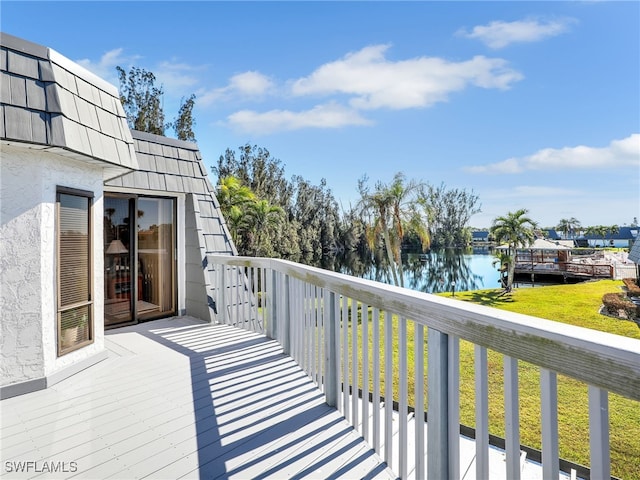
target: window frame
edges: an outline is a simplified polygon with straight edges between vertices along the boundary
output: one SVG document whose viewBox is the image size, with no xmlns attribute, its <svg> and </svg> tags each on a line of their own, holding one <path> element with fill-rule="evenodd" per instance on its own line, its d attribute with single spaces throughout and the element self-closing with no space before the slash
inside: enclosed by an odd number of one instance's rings
<svg viewBox="0 0 640 480">
<path fill-rule="evenodd" d="M 93 226 L 94 192 L 80 189 L 61 186 L 56 186 L 56 310 L 56 334 L 57 356 L 59 357 L 94 343 L 94 324 L 95 320 L 94 310 L 94 283 L 93 279 L 94 267 L 94 230 Z M 88 239 L 87 287 L 88 293 L 86 300 L 67 305 L 62 305 L 61 258 L 61 228 L 60 217 L 61 213 L 60 200 L 61 195 L 75 196 L 85 199 L 88 205 L 87 215 Z M 88 324 L 87 339 L 68 346 L 63 347 L 62 324 L 62 314 L 67 311 L 75 309 L 88 306 Z"/>
</svg>

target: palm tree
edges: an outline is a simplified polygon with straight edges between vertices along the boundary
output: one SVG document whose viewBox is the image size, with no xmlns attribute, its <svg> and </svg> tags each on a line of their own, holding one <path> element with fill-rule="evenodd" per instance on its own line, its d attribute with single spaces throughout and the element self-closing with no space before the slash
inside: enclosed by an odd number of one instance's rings
<svg viewBox="0 0 640 480">
<path fill-rule="evenodd" d="M 252 231 L 254 232 L 256 238 L 254 255 L 257 256 L 262 246 L 264 236 L 273 229 L 280 225 L 284 211 L 281 207 L 272 205 L 266 200 L 259 200 L 251 203 L 248 212 Z"/>
<path fill-rule="evenodd" d="M 581 228 L 581 222 L 574 217 L 569 218 L 571 219 L 561 219 L 555 229 L 562 231 L 564 233 L 565 239 L 569 237 L 570 234 L 573 239 L 577 230 Z"/>
<path fill-rule="evenodd" d="M 402 272 L 401 250 L 402 240 L 406 230 L 411 230 L 420 238 L 424 249 L 429 247 L 429 235 L 424 221 L 417 207 L 421 184 L 412 180 L 407 182 L 403 173 L 397 173 L 389 186 L 381 182 L 377 182 L 372 193 L 366 184 L 366 178 L 361 179 L 358 183 L 358 187 L 361 198 L 358 204 L 363 216 L 369 218 L 366 229 L 366 235 L 369 246 L 373 250 L 378 239 L 382 236 L 385 251 L 393 279 L 395 285 L 404 286 L 404 280 Z"/>
<path fill-rule="evenodd" d="M 239 237 L 239 233 L 246 224 L 246 214 L 249 204 L 255 200 L 255 195 L 249 187 L 241 184 L 240 180 L 233 176 L 229 176 L 221 179 L 217 189 L 216 195 L 220 205 L 223 216 L 226 220 L 234 243 L 238 246 Z"/>
<path fill-rule="evenodd" d="M 511 290 L 515 274 L 516 252 L 518 247 L 530 245 L 535 240 L 534 230 L 537 226 L 536 222 L 527 216 L 528 210 L 524 209 L 520 209 L 515 212 L 509 212 L 507 215 L 498 217 L 494 219 L 490 230 L 496 241 L 507 243 L 508 247 L 508 255 L 510 258 L 508 265 L 508 272 L 506 288 L 507 292 Z"/>
</svg>

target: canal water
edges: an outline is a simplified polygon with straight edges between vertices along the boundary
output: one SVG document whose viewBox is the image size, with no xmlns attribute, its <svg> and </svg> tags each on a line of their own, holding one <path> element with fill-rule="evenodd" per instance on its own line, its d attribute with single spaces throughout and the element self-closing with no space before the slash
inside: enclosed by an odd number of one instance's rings
<svg viewBox="0 0 640 480">
<path fill-rule="evenodd" d="M 425 254 L 411 253 L 402 255 L 403 264 L 402 268 L 405 288 L 428 293 L 435 293 L 461 291 L 468 291 L 500 288 L 498 265 L 493 263 L 497 260 L 490 248 L 459 249 L 446 249 L 432 250 Z M 335 270 L 346 274 L 392 284 L 393 280 L 386 264 L 381 260 L 372 259 L 368 260 L 351 256 L 342 260 Z M 543 285 L 543 283 L 516 282 L 515 287 L 527 287 Z"/>
</svg>

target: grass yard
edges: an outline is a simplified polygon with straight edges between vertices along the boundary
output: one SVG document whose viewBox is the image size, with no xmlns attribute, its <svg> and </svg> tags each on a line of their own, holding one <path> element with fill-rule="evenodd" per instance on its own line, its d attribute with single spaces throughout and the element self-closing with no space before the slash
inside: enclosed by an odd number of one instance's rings
<svg viewBox="0 0 640 480">
<path fill-rule="evenodd" d="M 498 297 L 500 290 L 491 290 L 456 293 L 456 299 L 473 302 L 502 309 L 640 339 L 640 329 L 636 324 L 603 316 L 598 313 L 603 293 L 620 291 L 622 281 L 603 280 L 581 284 L 518 289 L 509 296 Z M 586 385 L 563 376 L 558 376 L 558 406 L 560 457 L 580 464 L 589 465 L 588 401 Z M 640 403 L 610 393 L 609 400 L 612 475 L 625 479 L 640 480 Z M 519 362 L 520 428 L 521 443 L 541 450 L 540 399 L 539 367 Z M 502 354 L 488 351 L 489 380 L 489 421 L 491 433 L 504 438 L 503 363 Z M 460 341 L 460 422 L 469 426 L 475 426 L 474 359 L 474 345 L 468 342 Z M 409 321 L 407 327 L 409 378 L 409 405 L 415 405 L 413 377 L 414 353 L 414 323 Z M 398 399 L 398 319 L 394 317 L 392 345 L 393 357 L 393 382 L 394 398 Z M 372 378 L 372 357 L 374 350 L 372 335 L 373 327 L 372 312 L 369 308 L 369 378 Z M 374 347 L 380 354 L 380 364 L 384 370 L 384 348 L 378 345 Z M 361 359 L 362 347 L 361 330 L 358 328 L 358 349 Z M 384 371 L 380 373 L 382 382 L 381 389 L 384 394 Z M 362 360 L 357 367 L 362 380 Z M 384 338 L 381 317 L 380 340 Z M 361 323 L 361 309 L 359 304 L 358 319 Z M 425 331 L 425 364 L 427 352 Z M 352 343 L 351 331 L 348 343 Z"/>
<path fill-rule="evenodd" d="M 597 313 L 604 293 L 621 291 L 622 281 L 603 280 L 578 284 L 517 289 L 509 296 L 498 297 L 499 291 L 485 291 L 456 293 L 456 298 L 493 307 L 620 335 L 640 339 L 640 328 L 633 322 L 613 319 Z M 588 402 L 586 385 L 559 375 L 558 385 L 560 457 L 585 465 L 589 464 Z M 612 475 L 626 479 L 640 479 L 640 403 L 610 393 L 609 402 Z M 521 364 L 519 370 L 521 415 L 521 443 L 540 449 L 540 424 L 539 369 L 529 364 Z M 503 437 L 504 431 L 503 407 L 502 360 L 500 354 L 489 352 L 489 368 L 490 422 L 492 432 Z M 468 345 L 460 349 L 468 358 L 460 361 L 463 365 L 461 374 L 466 380 L 461 380 L 461 423 L 473 424 L 473 346 Z"/>
</svg>

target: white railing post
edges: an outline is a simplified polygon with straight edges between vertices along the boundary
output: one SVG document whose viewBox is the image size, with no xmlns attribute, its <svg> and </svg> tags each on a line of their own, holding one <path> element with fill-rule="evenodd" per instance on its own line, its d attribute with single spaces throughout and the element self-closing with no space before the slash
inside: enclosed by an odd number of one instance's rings
<svg viewBox="0 0 640 480">
<path fill-rule="evenodd" d="M 219 272 L 220 270 L 219 293 L 219 306 L 221 319 L 223 324 L 227 324 L 228 322 L 227 316 L 228 317 L 226 297 L 226 275 L 227 267 L 226 265 L 218 264 Z"/>
<path fill-rule="evenodd" d="M 543 478 L 558 478 L 559 474 L 559 456 L 557 394 L 557 378 L 556 373 L 547 369 L 541 368 L 540 373 L 541 386 L 542 444 L 542 456 Z"/>
<path fill-rule="evenodd" d="M 329 314 L 325 318 L 324 333 L 325 343 L 325 393 L 327 404 L 334 407 L 338 407 L 339 391 L 339 369 L 340 363 L 338 359 L 340 352 L 339 338 L 338 331 L 336 294 L 330 291 L 328 296 L 325 291 L 324 300 L 324 311 Z"/>
<path fill-rule="evenodd" d="M 272 269 L 269 284 L 267 287 L 267 294 L 269 317 L 268 328 L 267 330 L 269 338 L 279 340 L 278 311 L 278 279 L 279 273 Z"/>
<path fill-rule="evenodd" d="M 449 455 L 448 390 L 449 386 L 448 377 L 448 336 L 430 327 L 427 334 L 428 342 L 428 373 L 427 377 L 429 398 L 427 412 L 428 425 L 427 432 L 427 449 L 428 453 L 427 478 L 449 479 Z"/>
<path fill-rule="evenodd" d="M 489 440 L 488 417 L 488 365 L 487 348 L 476 344 L 474 347 L 475 365 L 475 418 L 476 424 L 475 428 L 476 462 L 476 478 L 483 479 L 489 477 Z"/>
<path fill-rule="evenodd" d="M 281 332 L 280 341 L 283 348 L 283 352 L 285 355 L 289 355 L 291 350 L 291 304 L 292 298 L 290 294 L 290 277 L 285 274 L 282 283 L 281 297 L 283 304 L 283 308 L 281 314 L 282 318 L 280 323 L 281 327 Z"/>
<path fill-rule="evenodd" d="M 588 390 L 589 407 L 590 453 L 591 478 L 596 479 L 610 479 L 610 456 L 609 433 L 609 420 L 608 391 L 589 385 Z"/>
<path fill-rule="evenodd" d="M 519 410 L 518 371 L 518 360 L 508 356 L 504 356 L 504 391 L 505 413 L 505 450 L 506 456 L 507 478 L 514 480 L 519 480 L 521 476 L 520 451 Z"/>
</svg>

